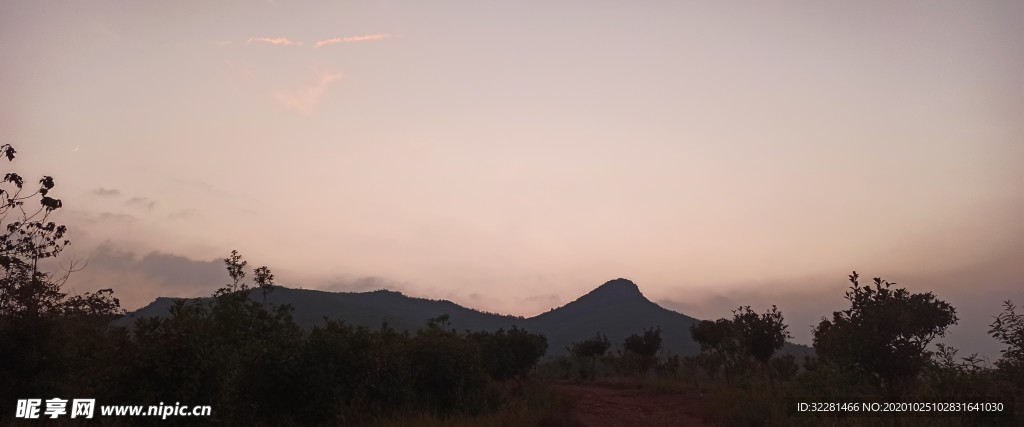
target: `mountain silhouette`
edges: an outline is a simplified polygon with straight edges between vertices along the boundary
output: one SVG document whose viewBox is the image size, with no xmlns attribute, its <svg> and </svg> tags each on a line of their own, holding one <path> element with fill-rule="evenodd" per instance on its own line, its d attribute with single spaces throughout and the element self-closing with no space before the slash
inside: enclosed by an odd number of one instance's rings
<svg viewBox="0 0 1024 427">
<path fill-rule="evenodd" d="M 266 298 L 271 305 L 291 305 L 296 323 L 307 328 L 323 324 L 325 318 L 342 321 L 347 324 L 376 328 L 385 323 L 398 330 L 415 331 L 425 326 L 428 320 L 447 314 L 451 328 L 458 330 L 495 330 L 515 326 L 545 335 L 548 339 L 548 357 L 564 354 L 572 343 L 592 337 L 598 333 L 605 334 L 617 349 L 626 337 L 648 328 L 661 327 L 663 340 L 663 351 L 670 354 L 691 355 L 699 352 L 699 346 L 690 336 L 689 328 L 700 320 L 662 307 L 646 298 L 634 282 L 620 278 L 607 282 L 568 304 L 530 318 L 488 313 L 461 306 L 450 301 L 411 297 L 395 291 L 381 290 L 366 292 L 332 292 L 276 287 Z M 144 307 L 118 320 L 115 324 L 130 326 L 136 318 L 168 316 L 168 310 L 177 299 L 161 297 Z M 787 343 L 782 351 L 800 356 L 814 352 L 809 347 Z M 262 302 L 263 294 L 257 291 L 249 293 L 252 300 Z M 208 297 L 190 301 L 209 301 Z"/>
<path fill-rule="evenodd" d="M 547 335 L 551 350 L 562 351 L 574 342 L 591 337 L 598 332 L 606 335 L 613 344 L 620 344 L 629 335 L 642 332 L 646 328 L 661 327 L 664 350 L 676 354 L 690 355 L 699 352 L 699 346 L 690 338 L 689 327 L 700 320 L 661 307 L 644 296 L 633 282 L 621 278 L 607 282 L 585 295 L 565 305 L 529 319 L 531 329 Z"/>
</svg>

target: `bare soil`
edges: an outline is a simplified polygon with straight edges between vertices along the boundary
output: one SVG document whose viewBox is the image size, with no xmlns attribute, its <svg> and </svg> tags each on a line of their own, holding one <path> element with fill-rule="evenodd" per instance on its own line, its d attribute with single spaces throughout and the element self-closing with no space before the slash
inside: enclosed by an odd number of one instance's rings
<svg viewBox="0 0 1024 427">
<path fill-rule="evenodd" d="M 571 416 L 574 421 L 585 426 L 601 427 L 608 426 L 705 426 L 710 425 L 700 419 L 697 411 L 702 402 L 702 398 L 696 395 L 676 394 L 656 394 L 641 388 L 624 388 L 598 384 L 562 383 L 553 385 L 554 389 L 572 402 Z"/>
</svg>

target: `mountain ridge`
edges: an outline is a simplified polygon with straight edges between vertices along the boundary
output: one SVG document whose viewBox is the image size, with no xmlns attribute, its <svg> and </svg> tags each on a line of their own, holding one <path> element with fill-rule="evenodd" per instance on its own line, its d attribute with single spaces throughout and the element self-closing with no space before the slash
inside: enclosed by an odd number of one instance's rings
<svg viewBox="0 0 1024 427">
<path fill-rule="evenodd" d="M 571 343 L 592 337 L 599 333 L 607 336 L 616 349 L 626 337 L 648 328 L 661 327 L 663 339 L 663 352 L 689 356 L 699 352 L 699 345 L 691 339 L 689 329 L 698 319 L 664 308 L 646 298 L 635 283 L 623 278 L 608 281 L 573 301 L 532 317 L 513 316 L 490 313 L 459 305 L 451 301 L 408 296 L 400 292 L 383 289 L 365 292 L 334 292 L 277 287 L 267 295 L 267 303 L 275 305 L 291 304 L 294 321 L 305 329 L 322 324 L 325 318 L 370 328 L 378 328 L 385 323 L 398 330 L 415 331 L 425 326 L 428 320 L 447 314 L 450 326 L 457 330 L 495 330 L 514 326 L 545 335 L 548 339 L 548 356 L 564 355 Z M 115 321 L 116 325 L 129 326 L 139 317 L 165 317 L 175 300 L 206 301 L 210 298 L 181 298 L 159 297 L 151 303 Z M 812 354 L 807 346 L 788 343 L 784 351 L 800 355 Z M 263 301 L 262 293 L 250 291 L 250 300 Z"/>
</svg>

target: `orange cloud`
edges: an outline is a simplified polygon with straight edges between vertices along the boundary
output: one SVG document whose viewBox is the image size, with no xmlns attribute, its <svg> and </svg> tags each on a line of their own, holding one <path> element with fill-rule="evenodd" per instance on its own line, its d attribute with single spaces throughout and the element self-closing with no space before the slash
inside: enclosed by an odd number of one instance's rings
<svg viewBox="0 0 1024 427">
<path fill-rule="evenodd" d="M 314 45 L 317 48 L 340 43 L 348 43 L 381 40 L 393 37 L 391 34 L 384 33 L 382 34 L 374 34 L 358 36 L 354 36 L 341 38 L 332 38 L 319 41 Z"/>
<path fill-rule="evenodd" d="M 269 38 L 264 37 L 260 38 L 250 38 L 247 42 L 248 45 L 254 42 L 267 43 L 276 46 L 300 46 L 303 44 L 300 42 L 296 42 L 284 37 L 274 38 Z"/>
<path fill-rule="evenodd" d="M 274 94 L 275 98 L 282 103 L 285 107 L 299 112 L 303 114 L 310 114 L 323 96 L 330 85 L 343 77 L 343 73 L 325 73 L 317 72 L 317 80 L 314 84 L 304 88 L 292 91 L 282 91 Z"/>
</svg>

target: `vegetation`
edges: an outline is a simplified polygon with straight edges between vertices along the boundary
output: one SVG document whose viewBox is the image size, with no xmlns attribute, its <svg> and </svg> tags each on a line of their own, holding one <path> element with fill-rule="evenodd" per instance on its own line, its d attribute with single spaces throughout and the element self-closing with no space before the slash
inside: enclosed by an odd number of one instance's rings
<svg viewBox="0 0 1024 427">
<path fill-rule="evenodd" d="M 48 364 L 25 380 L 36 383 L 52 376 L 50 387 L 33 392 L 37 395 L 55 396 L 89 394 L 101 401 L 142 404 L 173 401 L 208 404 L 214 408 L 214 421 L 232 424 L 371 424 L 396 413 L 435 414 L 442 417 L 472 415 L 497 410 L 502 402 L 523 398 L 521 389 L 502 387 L 505 380 L 523 381 L 546 349 L 545 337 L 515 328 L 508 331 L 461 333 L 445 328 L 444 318 L 434 320 L 416 334 L 399 333 L 385 325 L 375 331 L 330 320 L 306 333 L 292 320 L 290 307 L 260 303 L 260 289 L 270 285 L 250 287 L 242 281 L 245 263 L 235 251 L 225 262 L 233 283 L 217 290 L 212 300 L 177 301 L 166 317 L 139 318 L 131 330 L 96 325 L 89 337 L 95 342 L 79 349 L 80 370 L 74 372 L 91 374 L 74 380 Z M 270 270 L 256 270 L 256 282 L 266 282 Z M 27 354 L 37 360 L 48 360 L 52 353 Z"/>
<path fill-rule="evenodd" d="M 623 347 L 625 351 L 632 354 L 637 360 L 636 364 L 637 370 L 641 376 L 645 376 L 657 363 L 657 354 L 662 342 L 660 326 L 652 329 L 645 329 L 642 334 L 633 334 L 625 339 Z"/>
<path fill-rule="evenodd" d="M 568 348 L 569 353 L 580 362 L 580 376 L 584 378 L 590 377 L 593 380 L 596 370 L 596 364 L 597 358 L 605 355 L 611 345 L 607 337 L 598 332 L 593 338 L 575 343 Z M 587 364 L 589 364 L 589 369 L 585 369 Z"/>
<path fill-rule="evenodd" d="M 822 360 L 835 363 L 847 370 L 866 374 L 890 395 L 897 396 L 911 389 L 918 375 L 928 362 L 931 354 L 928 350 L 928 345 L 934 338 L 943 336 L 948 328 L 957 322 L 955 308 L 944 301 L 939 300 L 931 293 L 913 294 L 903 288 L 891 289 L 893 284 L 879 278 L 874 278 L 874 286 L 859 286 L 858 275 L 855 271 L 850 277 L 851 286 L 845 297 L 852 304 L 849 309 L 833 313 L 832 319 L 823 319 L 814 330 L 814 346 Z"/>
<path fill-rule="evenodd" d="M 764 314 L 759 315 L 748 306 L 743 306 L 733 311 L 733 319 L 719 319 L 715 321 L 703 321 L 691 327 L 691 337 L 701 345 L 702 354 L 694 361 L 706 370 L 712 378 L 716 376 L 719 367 L 723 368 L 726 382 L 731 384 L 734 372 L 747 369 L 751 361 L 759 362 L 762 372 L 769 372 L 769 362 L 776 351 L 782 348 L 786 338 L 790 337 L 781 312 L 774 306 Z M 792 368 L 784 361 L 772 361 L 772 371 L 778 376 L 788 376 Z M 793 361 L 791 356 L 785 360 Z"/>
<path fill-rule="evenodd" d="M 1006 300 L 1004 304 L 1004 311 L 995 317 L 989 332 L 991 336 L 1008 347 L 1002 350 L 1003 357 L 996 363 L 997 367 L 1014 380 L 1018 387 L 1024 387 L 1024 314 L 1016 314 L 1016 308 L 1012 301 Z"/>
<path fill-rule="evenodd" d="M 484 368 L 490 377 L 499 381 L 510 379 L 524 381 L 539 359 L 547 352 L 547 338 L 541 335 L 530 333 L 514 326 L 508 330 L 500 329 L 495 332 L 481 331 L 469 333 L 469 339 L 475 342 L 480 349 Z"/>
</svg>

